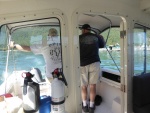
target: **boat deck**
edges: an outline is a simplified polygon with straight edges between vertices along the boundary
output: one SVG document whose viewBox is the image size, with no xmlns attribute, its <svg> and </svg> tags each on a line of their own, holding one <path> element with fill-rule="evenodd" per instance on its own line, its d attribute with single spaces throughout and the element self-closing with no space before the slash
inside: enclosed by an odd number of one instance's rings
<svg viewBox="0 0 150 113">
<path fill-rule="evenodd" d="M 114 113 L 110 110 L 112 109 L 110 108 L 103 102 L 102 101 L 101 105 L 97 106 L 95 110 L 95 113 Z"/>
<path fill-rule="evenodd" d="M 108 107 L 105 102 L 102 102 L 98 107 L 97 105 L 94 113 L 114 113 L 110 110 L 112 109 Z M 82 111 L 82 113 L 86 113 L 84 112 Z"/>
</svg>

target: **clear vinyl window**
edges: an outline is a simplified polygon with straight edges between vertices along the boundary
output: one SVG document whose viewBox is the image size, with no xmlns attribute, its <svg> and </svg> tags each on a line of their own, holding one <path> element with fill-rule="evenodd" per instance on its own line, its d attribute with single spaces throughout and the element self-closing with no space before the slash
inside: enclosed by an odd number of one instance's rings
<svg viewBox="0 0 150 113">
<path fill-rule="evenodd" d="M 137 74 L 146 73 L 150 72 L 150 64 L 149 66 L 150 60 L 150 56 L 149 58 L 150 54 L 150 29 L 144 26 L 139 24 L 135 24 L 134 27 L 134 72 L 135 76 Z"/>
<path fill-rule="evenodd" d="M 56 18 L 51 18 L 47 19 L 43 19 L 24 22 L 13 23 L 6 25 L 10 27 L 8 32 L 7 33 L 5 32 L 9 29 L 2 27 L 1 32 L 1 37 L 0 37 L 3 41 L 0 42 L 1 51 L 2 51 L 0 56 L 3 57 L 3 61 L 0 63 L 4 66 L 0 68 L 1 73 L 6 71 L 9 75 L 11 74 L 15 71 L 20 71 L 22 70 L 29 71 L 33 68 L 38 68 L 41 72 L 42 76 L 44 77 L 51 74 L 51 73 L 50 69 L 55 70 L 51 67 L 56 67 L 61 68 L 62 66 L 61 47 L 61 39 L 60 24 L 58 19 Z M 28 52 L 26 51 L 21 51 L 15 48 L 8 48 L 9 42 L 9 40 L 15 42 L 13 43 L 18 44 L 22 46 L 26 46 L 30 48 L 32 50 Z M 57 36 L 57 39 L 55 38 L 56 36 L 54 36 L 50 35 L 50 28 L 52 33 L 54 30 Z M 7 58 L 8 57 L 9 58 L 7 63 L 6 64 Z M 51 48 L 52 49 L 47 49 L 47 48 Z M 7 34 L 11 33 L 10 34 L 10 35 Z M 10 50 L 9 51 L 9 52 L 6 51 Z M 51 55 L 50 56 L 50 57 L 47 56 Z M 56 65 L 56 66 L 53 65 L 57 64 Z M 59 59 L 59 64 L 58 62 Z"/>
</svg>

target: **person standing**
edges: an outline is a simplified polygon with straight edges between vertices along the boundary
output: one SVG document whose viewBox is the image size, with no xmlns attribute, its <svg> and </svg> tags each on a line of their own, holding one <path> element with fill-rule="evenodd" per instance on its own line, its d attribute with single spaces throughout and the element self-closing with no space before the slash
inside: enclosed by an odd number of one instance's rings
<svg viewBox="0 0 150 113">
<path fill-rule="evenodd" d="M 61 53 L 60 36 L 59 38 L 58 33 L 56 29 L 55 28 L 51 28 L 49 29 L 49 33 L 47 39 L 47 40 L 42 39 L 42 41 L 38 42 L 36 40 L 36 44 L 32 44 L 31 46 L 27 46 L 23 45 L 15 44 L 14 41 L 11 41 L 10 46 L 12 48 L 14 48 L 21 51 L 31 51 L 35 54 L 42 54 L 46 63 L 46 76 L 48 80 L 46 81 L 51 82 L 52 80 L 52 72 L 57 68 L 62 68 Z"/>
<path fill-rule="evenodd" d="M 105 44 L 102 36 L 99 36 L 90 32 L 91 30 L 91 28 L 89 24 L 84 24 L 81 29 L 82 29 L 82 33 L 79 37 L 80 49 L 80 62 L 81 78 L 81 90 L 82 104 L 82 108 L 84 112 L 94 113 L 95 108 L 94 99 L 95 101 L 96 91 L 96 84 L 98 80 L 100 72 L 100 63 L 99 52 L 99 48 L 105 47 L 104 46 Z M 87 101 L 87 88 L 89 84 L 90 92 L 90 105 L 88 108 Z"/>
</svg>

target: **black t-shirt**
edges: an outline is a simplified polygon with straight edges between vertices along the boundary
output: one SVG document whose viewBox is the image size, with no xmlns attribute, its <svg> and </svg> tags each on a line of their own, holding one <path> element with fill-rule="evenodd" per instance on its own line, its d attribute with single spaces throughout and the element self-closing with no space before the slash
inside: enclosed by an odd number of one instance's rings
<svg viewBox="0 0 150 113">
<path fill-rule="evenodd" d="M 80 48 L 80 65 L 83 66 L 89 65 L 89 64 L 100 61 L 99 54 L 99 48 L 100 48 L 104 47 L 104 43 L 103 38 L 95 34 L 91 33 L 86 33 L 84 34 L 83 34 L 79 36 Z"/>
</svg>

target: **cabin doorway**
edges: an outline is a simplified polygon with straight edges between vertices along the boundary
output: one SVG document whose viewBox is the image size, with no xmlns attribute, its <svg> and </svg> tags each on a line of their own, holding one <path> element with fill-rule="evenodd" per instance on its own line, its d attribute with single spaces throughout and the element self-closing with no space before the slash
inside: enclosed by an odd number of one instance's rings
<svg viewBox="0 0 150 113">
<path fill-rule="evenodd" d="M 125 64 L 124 59 L 126 58 L 124 54 L 125 54 L 124 49 L 121 48 L 125 48 L 125 40 L 124 40 L 126 36 L 125 31 L 126 33 L 126 23 L 124 19 L 122 17 L 118 16 L 94 14 L 83 13 L 85 14 L 79 14 L 78 17 L 78 26 L 79 24 L 78 35 L 82 34 L 81 33 L 80 27 L 81 28 L 83 24 L 89 24 L 91 27 L 91 32 L 98 35 L 102 35 L 104 38 L 106 42 L 106 44 L 105 48 L 103 48 L 99 49 L 99 54 L 101 62 L 100 66 L 101 70 L 101 76 L 97 84 L 96 94 L 101 96 L 102 98 L 102 103 L 98 106 L 96 106 L 96 108 L 95 113 L 100 113 L 98 112 L 105 113 L 123 113 L 123 111 L 125 111 L 126 107 L 124 107 L 126 103 L 125 92 L 125 75 L 123 74 L 125 70 L 124 67 Z M 77 104 L 81 106 L 77 109 L 80 111 L 82 110 L 81 105 L 82 105 L 81 92 L 81 87 L 79 87 L 76 93 L 77 93 L 78 97 L 77 98 Z M 79 79 L 80 77 L 80 73 L 78 77 Z"/>
</svg>

